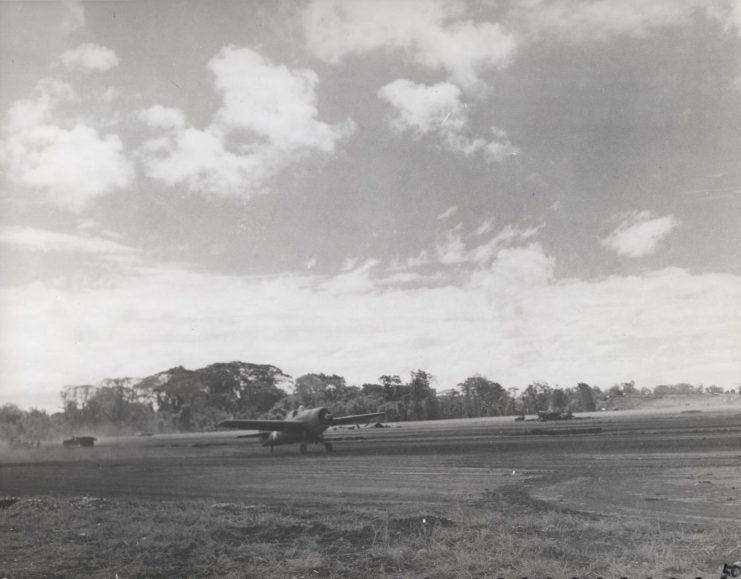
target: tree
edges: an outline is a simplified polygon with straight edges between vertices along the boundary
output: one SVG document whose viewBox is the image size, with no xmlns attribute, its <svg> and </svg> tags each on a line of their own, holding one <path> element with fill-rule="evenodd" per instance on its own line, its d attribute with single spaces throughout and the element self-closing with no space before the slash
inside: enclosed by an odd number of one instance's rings
<svg viewBox="0 0 741 579">
<path fill-rule="evenodd" d="M 361 393 L 365 396 L 369 396 L 377 398 L 383 400 L 385 396 L 385 390 L 383 386 L 379 384 L 374 384 L 366 383 L 361 386 Z"/>
<path fill-rule="evenodd" d="M 535 382 L 528 385 L 522 395 L 523 403 L 527 413 L 536 413 L 542 410 L 547 410 L 549 406 L 551 394 L 551 388 L 546 382 Z"/>
<path fill-rule="evenodd" d="M 301 405 L 313 407 L 326 406 L 335 411 L 342 410 L 342 403 L 354 394 L 359 394 L 359 389 L 347 386 L 344 378 L 337 375 L 329 375 L 321 373 L 314 373 L 301 376 L 295 381 L 294 394 Z"/>
<path fill-rule="evenodd" d="M 432 389 L 431 384 L 432 380 L 434 379 L 432 375 L 422 370 L 419 370 L 415 372 L 411 372 L 411 379 L 409 384 L 413 413 L 413 419 L 417 420 L 432 419 L 437 418 L 437 401 L 436 392 Z"/>
<path fill-rule="evenodd" d="M 596 406 L 594 392 L 588 384 L 584 383 L 577 383 L 578 403 L 578 408 L 583 411 L 596 411 Z"/>
<path fill-rule="evenodd" d="M 460 418 L 465 416 L 464 409 L 463 398 L 460 391 L 454 388 L 438 394 L 438 403 L 439 413 L 441 418 Z"/>
<path fill-rule="evenodd" d="M 551 391 L 550 406 L 553 410 L 557 410 L 561 411 L 565 409 L 567 405 L 567 399 L 564 390 L 559 388 L 556 388 Z"/>
<path fill-rule="evenodd" d="M 466 416 L 499 416 L 505 414 L 508 404 L 508 398 L 507 391 L 498 383 L 479 375 L 475 375 L 466 379 L 459 387 L 463 395 L 466 407 Z"/>
<path fill-rule="evenodd" d="M 382 385 L 385 399 L 387 401 L 397 400 L 398 398 L 400 387 L 402 384 L 400 377 L 397 375 L 382 375 L 379 379 Z"/>
<path fill-rule="evenodd" d="M 621 386 L 623 395 L 630 396 L 638 394 L 638 390 L 635 385 L 635 380 L 630 380 L 632 381 L 622 383 Z"/>
</svg>

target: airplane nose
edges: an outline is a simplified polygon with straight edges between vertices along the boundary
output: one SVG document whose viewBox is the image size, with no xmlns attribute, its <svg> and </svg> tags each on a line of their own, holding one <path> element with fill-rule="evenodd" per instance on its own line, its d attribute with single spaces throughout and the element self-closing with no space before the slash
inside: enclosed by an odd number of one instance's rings
<svg viewBox="0 0 741 579">
<path fill-rule="evenodd" d="M 331 425 L 333 421 L 333 416 L 330 412 L 325 409 L 324 411 L 320 413 L 320 419 L 323 423 L 327 425 Z"/>
</svg>

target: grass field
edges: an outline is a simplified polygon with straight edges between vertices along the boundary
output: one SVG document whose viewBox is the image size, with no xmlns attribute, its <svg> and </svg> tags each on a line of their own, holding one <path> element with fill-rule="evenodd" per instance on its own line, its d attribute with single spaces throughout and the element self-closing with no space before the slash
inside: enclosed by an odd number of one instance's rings
<svg viewBox="0 0 741 579">
<path fill-rule="evenodd" d="M 332 433 L 337 451 L 329 456 L 315 449 L 304 457 L 288 446 L 271 458 L 253 443 L 220 437 L 104 441 L 95 449 L 44 449 L 30 455 L 5 455 L 0 470 L 0 494 L 15 497 L 0 504 L 0 577 L 119 577 L 433 577 L 717 577 L 724 562 L 741 559 L 741 416 L 733 412 L 704 412 L 697 414 L 639 415 L 625 413 L 554 425 L 494 419 L 407 425 L 403 428 Z"/>
</svg>

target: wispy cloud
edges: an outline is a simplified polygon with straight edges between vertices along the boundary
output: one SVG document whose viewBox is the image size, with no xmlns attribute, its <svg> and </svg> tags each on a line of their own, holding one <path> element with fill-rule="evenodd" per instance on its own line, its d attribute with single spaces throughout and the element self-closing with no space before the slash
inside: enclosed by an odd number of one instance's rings
<svg viewBox="0 0 741 579">
<path fill-rule="evenodd" d="M 463 229 L 460 225 L 444 233 L 444 237 L 435 244 L 435 254 L 438 263 L 445 265 L 466 264 L 474 264 L 479 267 L 486 267 L 491 264 L 502 249 L 514 246 L 520 246 L 530 243 L 544 225 L 524 229 L 516 226 L 509 225 L 503 228 L 487 241 L 482 242 L 477 238 L 484 234 L 478 230 L 474 231 L 473 238 L 465 239 Z M 407 262 L 410 267 L 416 265 L 411 262 Z"/>
<path fill-rule="evenodd" d="M 661 241 L 667 237 L 681 222 L 673 216 L 668 216 L 652 219 L 651 212 L 644 211 L 630 216 L 622 221 L 602 242 L 604 246 L 614 251 L 619 255 L 634 258 L 644 257 L 655 252 Z"/>
<path fill-rule="evenodd" d="M 25 250 L 43 252 L 63 252 L 82 253 L 102 255 L 127 255 L 135 253 L 132 248 L 104 238 L 86 235 L 82 236 L 56 232 L 31 227 L 19 226 L 5 226 L 0 228 L 0 242 Z"/>
<path fill-rule="evenodd" d="M 444 220 L 446 219 L 458 211 L 458 207 L 456 206 L 451 206 L 443 212 L 438 215 L 437 218 L 439 220 Z"/>
<path fill-rule="evenodd" d="M 653 31 L 687 24 L 695 14 L 704 12 L 705 16 L 718 20 L 725 28 L 737 28 L 741 22 L 741 9 L 738 2 L 725 0 L 655 0 L 648 2 L 637 0 L 598 0 L 594 1 L 576 0 L 531 0 L 516 5 L 505 20 L 530 41 L 546 37 L 556 37 L 560 40 L 572 43 L 594 41 L 603 41 L 619 36 L 644 37 Z"/>
</svg>

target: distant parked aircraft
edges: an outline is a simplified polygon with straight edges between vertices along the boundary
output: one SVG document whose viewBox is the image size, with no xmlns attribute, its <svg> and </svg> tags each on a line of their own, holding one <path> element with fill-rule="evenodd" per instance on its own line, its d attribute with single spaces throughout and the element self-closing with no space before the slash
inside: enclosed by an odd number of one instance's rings
<svg viewBox="0 0 741 579">
<path fill-rule="evenodd" d="M 570 412 L 565 412 L 554 410 L 556 411 L 539 411 L 538 414 L 539 420 L 543 421 L 564 420 L 572 419 L 574 415 Z"/>
<path fill-rule="evenodd" d="M 347 416 L 335 418 L 325 407 L 308 409 L 301 406 L 298 410 L 294 410 L 286 420 L 272 420 L 234 419 L 221 422 L 218 426 L 222 428 L 257 430 L 261 431 L 253 435 L 262 439 L 262 445 L 270 447 L 272 454 L 274 446 L 296 443 L 300 443 L 300 450 L 302 454 L 307 453 L 307 443 L 323 443 L 327 452 L 332 450 L 332 443 L 324 440 L 323 433 L 330 427 L 340 425 L 366 423 L 381 417 L 386 417 L 384 412 Z"/>
</svg>

